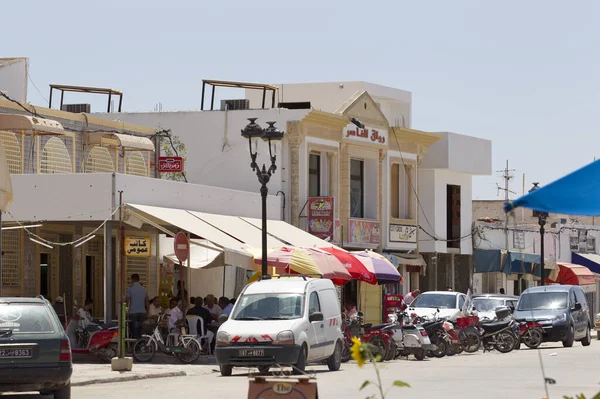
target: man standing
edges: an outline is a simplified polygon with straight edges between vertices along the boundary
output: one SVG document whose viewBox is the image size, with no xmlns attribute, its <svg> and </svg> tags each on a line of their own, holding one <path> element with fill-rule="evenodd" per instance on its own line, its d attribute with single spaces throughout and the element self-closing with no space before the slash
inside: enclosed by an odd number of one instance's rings
<svg viewBox="0 0 600 399">
<path fill-rule="evenodd" d="M 505 289 L 504 288 L 500 288 L 500 294 L 504 295 L 505 293 Z"/>
<path fill-rule="evenodd" d="M 412 303 L 420 294 L 421 293 L 419 289 L 417 289 L 413 291 L 408 293 L 404 298 L 404 301 L 407 306 L 410 306 Z"/>
<path fill-rule="evenodd" d="M 131 286 L 127 289 L 126 296 L 126 301 L 129 312 L 129 318 L 131 322 L 131 334 L 132 338 L 137 339 L 141 337 L 142 324 L 149 309 L 149 299 L 147 289 L 140 284 L 140 276 L 136 273 L 131 276 Z"/>
</svg>

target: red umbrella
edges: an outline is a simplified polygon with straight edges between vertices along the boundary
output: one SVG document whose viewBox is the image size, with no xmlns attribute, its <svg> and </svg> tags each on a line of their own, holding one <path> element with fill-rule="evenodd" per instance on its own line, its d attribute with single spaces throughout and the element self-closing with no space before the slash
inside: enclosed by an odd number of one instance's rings
<svg viewBox="0 0 600 399">
<path fill-rule="evenodd" d="M 361 261 L 352 254 L 342 249 L 333 247 L 327 247 L 325 248 L 321 248 L 322 250 L 330 253 L 338 259 L 343 264 L 350 274 L 353 279 L 375 285 L 377 283 L 377 279 L 374 273 L 368 270 Z"/>
</svg>

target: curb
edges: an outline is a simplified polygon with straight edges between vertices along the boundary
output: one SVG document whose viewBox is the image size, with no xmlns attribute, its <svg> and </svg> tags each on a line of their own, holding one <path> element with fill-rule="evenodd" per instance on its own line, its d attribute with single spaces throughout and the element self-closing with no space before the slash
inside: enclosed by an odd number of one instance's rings
<svg viewBox="0 0 600 399">
<path fill-rule="evenodd" d="M 124 382 L 140 380 L 147 379 L 152 379 L 174 377 L 181 377 L 187 375 L 185 371 L 178 371 L 176 372 L 168 372 L 149 374 L 145 374 L 123 375 L 115 377 L 104 378 L 89 380 L 78 382 L 72 382 L 71 385 L 72 387 L 111 383 Z"/>
</svg>

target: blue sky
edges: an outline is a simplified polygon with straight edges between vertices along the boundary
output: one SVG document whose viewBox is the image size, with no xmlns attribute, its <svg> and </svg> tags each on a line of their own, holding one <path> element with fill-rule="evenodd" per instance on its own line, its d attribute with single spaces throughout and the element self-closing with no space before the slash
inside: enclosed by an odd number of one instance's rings
<svg viewBox="0 0 600 399">
<path fill-rule="evenodd" d="M 409 90 L 413 93 L 413 128 L 431 131 L 451 131 L 493 140 L 493 171 L 502 169 L 507 158 L 516 172 L 511 189 L 520 192 L 522 174 L 526 173 L 526 190 L 534 180 L 545 184 L 600 157 L 597 114 L 600 107 L 600 3 L 590 0 L 572 2 L 556 1 L 378 1 L 330 0 L 293 2 L 289 1 L 144 1 L 132 0 L 89 2 L 59 0 L 51 2 L 9 2 L 2 5 L 3 35 L 0 56 L 30 56 L 30 74 L 42 95 L 30 83 L 29 102 L 43 106 L 50 83 L 111 87 L 124 91 L 124 111 L 151 111 L 159 101 L 165 110 L 199 108 L 202 78 L 277 83 L 362 80 Z M 497 182 L 502 183 L 499 173 L 474 179 L 474 198 L 495 199 Z M 103 111 L 103 99 L 83 98 L 77 95 L 66 100 L 93 103 L 93 110 Z M 224 98 L 233 94 L 220 90 Z"/>
</svg>

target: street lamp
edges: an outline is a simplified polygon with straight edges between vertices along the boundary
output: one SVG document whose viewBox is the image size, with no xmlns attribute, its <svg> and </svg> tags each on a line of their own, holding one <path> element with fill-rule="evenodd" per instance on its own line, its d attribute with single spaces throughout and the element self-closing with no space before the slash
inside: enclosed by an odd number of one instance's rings
<svg viewBox="0 0 600 399">
<path fill-rule="evenodd" d="M 544 242 L 545 226 L 548 215 L 548 212 L 538 212 L 538 221 L 540 228 L 539 230 L 541 239 L 540 244 L 541 268 L 541 286 L 545 286 L 545 273 L 544 250 Z M 533 187 L 529 190 L 529 194 L 530 193 L 540 188 L 538 182 L 534 182 Z"/>
<path fill-rule="evenodd" d="M 267 198 L 268 190 L 267 185 L 277 168 L 276 163 L 276 143 L 282 140 L 284 133 L 280 131 L 274 126 L 276 122 L 266 122 L 269 126 L 265 129 L 256 123 L 257 118 L 247 118 L 250 122 L 241 132 L 242 136 L 248 139 L 251 162 L 250 166 L 256 174 L 261 185 L 262 215 L 262 266 L 261 270 L 262 278 L 268 278 L 267 261 Z M 268 142 L 270 159 L 271 163 L 270 167 L 267 169 L 264 163 L 261 169 L 256 161 L 258 153 L 258 139 Z"/>
</svg>

